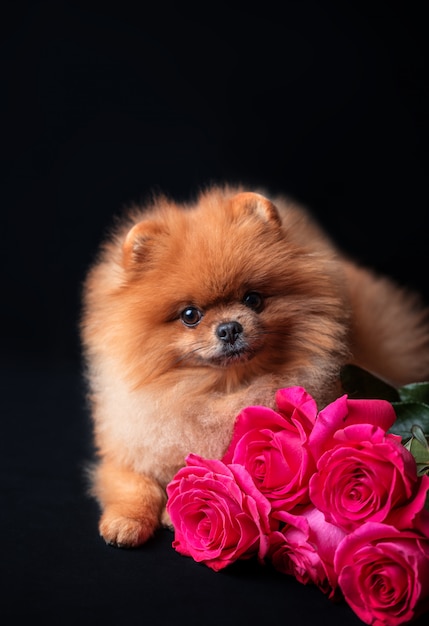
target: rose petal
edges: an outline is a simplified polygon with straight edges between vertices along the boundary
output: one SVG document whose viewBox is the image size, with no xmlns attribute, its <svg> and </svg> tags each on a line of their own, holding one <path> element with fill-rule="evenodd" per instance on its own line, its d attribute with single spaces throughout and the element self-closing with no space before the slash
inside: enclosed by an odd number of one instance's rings
<svg viewBox="0 0 429 626">
<path fill-rule="evenodd" d="M 247 470 L 241 465 L 225 465 L 222 461 L 203 458 L 191 453 L 186 459 L 187 465 L 179 470 L 174 478 L 167 486 L 167 509 L 176 532 L 172 546 L 179 552 L 218 571 L 240 558 L 249 558 L 254 555 L 263 560 L 268 548 L 268 534 L 270 530 L 269 514 L 271 509 L 270 504 L 257 488 Z"/>
<path fill-rule="evenodd" d="M 340 543 L 335 554 L 334 563 L 340 587 L 346 600 L 358 617 L 368 624 L 395 626 L 410 621 L 429 608 L 429 539 L 413 531 L 399 530 L 388 524 L 368 522 L 346 536 Z"/>
<path fill-rule="evenodd" d="M 365 424 L 375 426 L 386 432 L 392 426 L 396 419 L 396 414 L 390 402 L 382 400 L 348 400 L 347 395 L 343 395 L 320 411 L 317 417 L 316 422 L 309 438 L 309 447 L 313 455 L 316 460 L 328 449 L 336 445 L 334 438 L 337 431 L 341 431 L 347 426 L 354 424 Z"/>
</svg>

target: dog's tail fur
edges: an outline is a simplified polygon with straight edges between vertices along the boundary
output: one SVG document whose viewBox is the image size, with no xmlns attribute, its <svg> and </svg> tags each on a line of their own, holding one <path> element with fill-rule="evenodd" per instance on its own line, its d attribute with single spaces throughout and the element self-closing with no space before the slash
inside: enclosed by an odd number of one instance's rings
<svg viewBox="0 0 429 626">
<path fill-rule="evenodd" d="M 429 308 L 423 306 L 420 296 L 396 285 L 385 277 L 381 277 L 346 261 L 345 269 L 352 309 L 351 330 L 351 338 L 353 362 L 380 377 L 394 386 L 399 386 L 413 382 L 429 380 Z"/>
</svg>

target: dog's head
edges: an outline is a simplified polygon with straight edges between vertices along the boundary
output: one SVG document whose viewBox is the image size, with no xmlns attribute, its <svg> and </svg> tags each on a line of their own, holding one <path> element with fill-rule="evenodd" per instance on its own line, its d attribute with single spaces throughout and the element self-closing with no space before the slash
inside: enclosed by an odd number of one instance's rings
<svg viewBox="0 0 429 626">
<path fill-rule="evenodd" d="M 207 375 L 212 381 L 229 378 L 238 384 L 286 365 L 297 366 L 333 345 L 335 309 L 339 301 L 332 259 L 325 246 L 317 246 L 314 241 L 306 242 L 306 224 L 295 210 L 280 213 L 272 202 L 259 194 L 216 190 L 203 193 L 195 205 L 182 207 L 166 202 L 141 216 L 123 236 L 121 258 L 121 285 L 112 294 L 113 311 L 109 323 L 116 323 L 117 347 L 129 372 L 133 373 L 137 385 L 172 375 L 183 376 L 190 372 L 195 382 Z"/>
</svg>

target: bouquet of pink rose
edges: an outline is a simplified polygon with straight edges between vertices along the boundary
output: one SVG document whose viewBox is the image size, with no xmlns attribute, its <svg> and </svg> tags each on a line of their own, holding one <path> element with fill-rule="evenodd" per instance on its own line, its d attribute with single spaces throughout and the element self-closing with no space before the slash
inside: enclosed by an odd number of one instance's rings
<svg viewBox="0 0 429 626">
<path fill-rule="evenodd" d="M 347 392 L 318 413 L 314 399 L 301 386 L 279 389 L 276 396 L 277 411 L 261 406 L 245 407 L 237 417 L 230 446 L 221 460 L 206 459 L 192 453 L 167 487 L 167 509 L 175 529 L 173 548 L 218 572 L 238 559 L 258 558 L 261 563 L 269 562 L 280 572 L 293 575 L 299 582 L 315 584 L 333 600 L 344 599 L 360 619 L 368 624 L 392 626 L 411 621 L 429 609 L 429 449 L 423 431 L 429 424 L 429 382 L 402 387 L 392 399 L 351 399 Z M 395 426 L 400 434 L 391 431 Z"/>
</svg>

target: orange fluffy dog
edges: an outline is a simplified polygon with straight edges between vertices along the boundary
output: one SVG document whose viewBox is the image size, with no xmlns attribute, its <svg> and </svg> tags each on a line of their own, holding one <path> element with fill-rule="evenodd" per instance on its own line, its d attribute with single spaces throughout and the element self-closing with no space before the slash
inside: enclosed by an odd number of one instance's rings
<svg viewBox="0 0 429 626">
<path fill-rule="evenodd" d="M 429 325 L 417 298 L 343 257 L 304 209 L 283 198 L 272 199 L 234 187 L 213 187 L 201 193 L 195 204 L 180 206 L 161 196 L 149 207 L 133 209 L 104 245 L 85 282 L 82 333 L 98 458 L 91 475 L 92 492 L 102 508 L 100 531 L 106 542 L 120 546 L 136 546 L 146 541 L 160 524 L 167 524 L 165 488 L 190 451 L 210 458 L 221 458 L 229 442 L 236 414 L 250 404 L 272 405 L 276 389 L 299 384 L 314 396 L 320 407 L 339 396 L 339 370 L 344 363 L 355 363 L 396 385 L 429 378 Z"/>
</svg>

